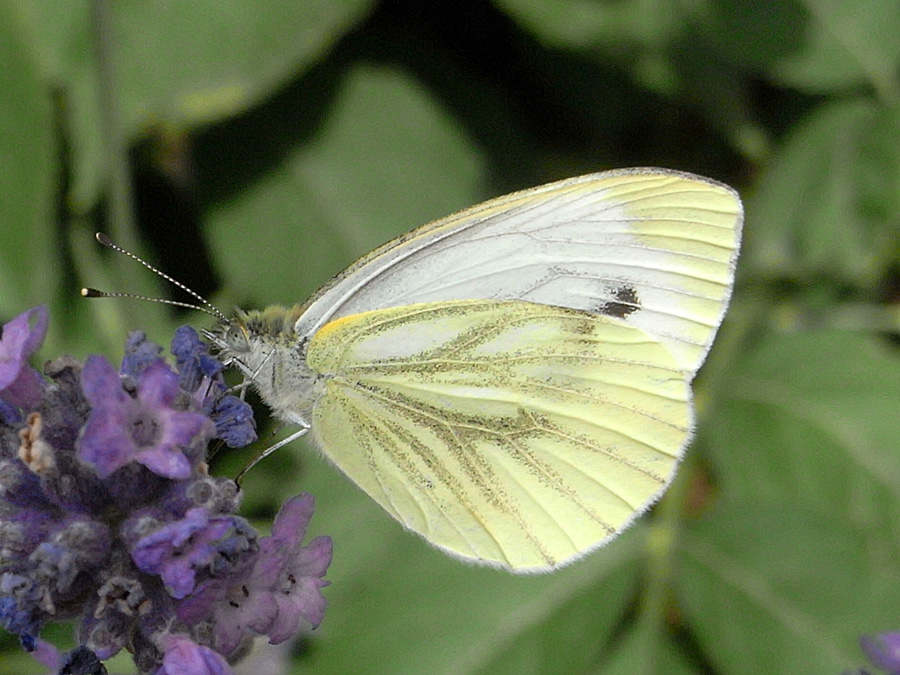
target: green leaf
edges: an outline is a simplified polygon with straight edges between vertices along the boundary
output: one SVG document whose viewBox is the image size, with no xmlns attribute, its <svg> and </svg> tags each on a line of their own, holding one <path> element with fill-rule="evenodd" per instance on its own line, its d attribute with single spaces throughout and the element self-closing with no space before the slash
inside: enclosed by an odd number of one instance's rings
<svg viewBox="0 0 900 675">
<path fill-rule="evenodd" d="M 787 56 L 774 65 L 772 73 L 782 83 L 815 92 L 824 92 L 836 89 L 846 89 L 854 85 L 867 84 L 880 93 L 884 102 L 896 104 L 900 95 L 900 83 L 897 78 L 897 70 L 900 65 L 900 33 L 896 29 L 900 22 L 900 4 L 892 0 L 809 0 L 804 3 L 809 19 L 804 37 L 800 42 L 786 36 L 785 45 L 799 45 Z"/>
<path fill-rule="evenodd" d="M 732 502 L 682 535 L 677 592 L 687 620 L 703 652 L 716 668 L 733 675 L 842 672 L 862 661 L 858 645 L 859 635 L 895 625 L 899 604 L 896 598 L 897 566 L 889 573 L 871 560 L 865 539 L 844 521 L 804 509 L 803 504 L 774 506 L 761 499 Z"/>
<path fill-rule="evenodd" d="M 900 36 L 895 28 L 900 24 L 900 5 L 893 0 L 820 0 L 749 3 L 738 0 L 716 0 L 707 4 L 703 23 L 705 30 L 725 58 L 736 64 L 762 72 L 781 84 L 811 92 L 822 93 L 867 84 L 880 93 L 884 102 L 897 103 L 900 89 L 896 74 L 900 61 Z"/>
<path fill-rule="evenodd" d="M 706 141 L 694 134 L 673 133 L 668 124 L 684 114 L 686 102 L 706 115 L 707 124 L 728 139 L 736 150 L 755 156 L 764 154 L 768 141 L 746 108 L 744 83 L 729 60 L 713 49 L 717 33 L 699 30 L 703 13 L 696 4 L 675 1 L 623 0 L 600 2 L 593 0 L 498 0 L 494 2 L 548 49 L 545 53 L 529 57 L 530 66 L 540 70 L 541 86 L 555 88 L 554 104 L 567 103 L 568 113 L 586 128 L 605 135 L 592 154 L 602 162 L 612 143 L 632 141 L 633 128 L 641 128 L 639 134 L 660 156 L 655 160 L 666 165 L 666 148 L 682 146 L 681 159 L 715 172 L 714 154 Z M 698 156 L 693 159 L 688 148 L 695 148 Z"/>
<path fill-rule="evenodd" d="M 366 15 L 373 0 L 310 0 L 300 3 L 289 0 L 266 1 L 212 0 L 167 3 L 131 1 L 92 4 L 81 0 L 21 0 L 22 11 L 30 19 L 47 76 L 57 81 L 65 97 L 74 163 L 70 200 L 76 212 L 85 213 L 94 206 L 105 188 L 107 158 L 104 151 L 104 137 L 109 118 L 101 97 L 104 88 L 110 88 L 117 133 L 132 141 L 156 125 L 182 127 L 209 123 L 240 113 L 259 103 L 318 61 L 336 41 Z M 109 62 L 110 73 L 101 72 L 97 58 L 98 48 Z"/>
<path fill-rule="evenodd" d="M 291 305 L 303 302 L 312 292 L 356 258 L 413 227 L 477 201 L 482 195 L 480 185 L 483 169 L 472 141 L 463 136 L 455 121 L 406 76 L 395 70 L 361 65 L 348 72 L 337 93 L 331 113 L 312 141 L 293 145 L 276 165 L 242 189 L 235 188 L 235 197 L 215 205 L 208 218 L 209 240 L 221 270 L 239 297 Z"/>
<path fill-rule="evenodd" d="M 619 637 L 609 649 L 608 662 L 595 671 L 599 675 L 633 675 L 638 672 L 644 675 L 699 675 L 705 672 L 700 665 L 691 662 L 684 645 L 672 639 L 668 639 L 662 625 L 648 621 L 641 621 L 636 627 Z"/>
<path fill-rule="evenodd" d="M 768 335 L 738 363 L 716 408 L 717 416 L 705 429 L 703 446 L 729 500 L 757 499 L 789 508 L 798 507 L 839 518 L 869 538 L 869 551 L 886 561 L 900 559 L 900 415 L 900 361 L 868 337 L 851 333 L 823 332 L 817 333 Z"/>
<path fill-rule="evenodd" d="M 784 0 L 777 2 L 746 3 L 739 0 L 715 0 L 706 4 L 706 12 L 701 23 L 712 44 L 717 45 L 725 58 L 739 65 L 756 69 L 768 68 L 795 52 L 802 43 L 810 17 L 803 3 L 793 0 Z"/>
<path fill-rule="evenodd" d="M 37 303 L 51 303 L 58 290 L 57 279 L 49 271 L 59 264 L 53 239 L 55 231 L 54 195 L 57 167 L 53 129 L 53 116 L 50 90 L 42 76 L 27 25 L 9 3 L 0 3 L 0 60 L 4 64 L 0 72 L 0 200 L 2 210 L 3 244 L 0 248 L 0 314 L 8 319 Z"/>
<path fill-rule="evenodd" d="M 372 0 L 306 0 L 300 3 L 290 0 L 196 0 L 192 2 L 159 3 L 129 2 L 114 4 L 113 38 L 120 89 L 119 96 L 127 129 L 133 132 L 149 123 L 194 124 L 216 120 L 239 112 L 258 102 L 317 61 L 342 34 L 363 18 L 372 5 Z"/>
<path fill-rule="evenodd" d="M 872 285 L 893 260 L 900 220 L 900 148 L 895 141 L 900 130 L 900 109 L 884 109 L 862 100 L 826 103 L 791 134 L 772 166 L 762 178 L 757 192 L 748 204 L 747 243 L 742 265 L 758 274 L 800 281 L 822 276 L 855 284 Z"/>
<path fill-rule="evenodd" d="M 549 47 L 572 49 L 594 49 L 602 47 L 619 51 L 629 46 L 660 46 L 669 41 L 683 29 L 685 16 L 682 6 L 675 2 L 657 2 L 649 3 L 644 0 L 622 0 L 610 3 L 597 2 L 592 0 L 563 0 L 551 2 L 544 0 L 493 0 L 497 5 Z"/>
</svg>

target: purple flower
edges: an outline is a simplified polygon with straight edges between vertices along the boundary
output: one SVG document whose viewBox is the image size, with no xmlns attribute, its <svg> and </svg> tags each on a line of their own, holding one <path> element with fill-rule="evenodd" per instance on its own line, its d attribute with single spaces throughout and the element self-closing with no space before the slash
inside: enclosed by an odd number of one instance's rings
<svg viewBox="0 0 900 675">
<path fill-rule="evenodd" d="M 104 523 L 84 517 L 72 516 L 61 521 L 31 554 L 28 561 L 32 577 L 53 590 L 57 603 L 62 603 L 81 596 L 90 590 L 85 586 L 93 572 L 105 564 L 110 556 L 112 535 L 108 526 Z"/>
<path fill-rule="evenodd" d="M 56 669 L 59 662 L 59 652 L 52 644 L 42 640 L 37 640 L 34 649 L 30 655 L 40 664 L 49 669 Z"/>
<path fill-rule="evenodd" d="M 126 341 L 124 355 L 120 372 L 124 375 L 137 379 L 145 371 L 148 366 L 161 359 L 162 348 L 147 339 L 146 334 L 140 331 L 131 332 Z"/>
<path fill-rule="evenodd" d="M 284 504 L 274 522 L 271 536 L 263 538 L 260 543 L 260 559 L 255 570 L 251 588 L 263 595 L 268 594 L 279 608 L 277 622 L 268 633 L 273 644 L 278 644 L 294 633 L 301 617 L 307 620 L 314 628 L 323 620 L 326 602 L 320 590 L 329 583 L 322 579 L 330 563 L 332 554 L 332 540 L 327 537 L 317 537 L 307 547 L 301 545 L 315 507 L 315 500 L 310 494 L 304 494 L 295 497 Z"/>
<path fill-rule="evenodd" d="M 141 571 L 160 575 L 169 594 L 176 599 L 185 598 L 194 588 L 198 571 L 205 571 L 212 576 L 220 576 L 249 555 L 256 556 L 256 534 L 243 519 L 233 516 L 212 517 L 205 508 L 193 508 L 186 513 L 183 519 L 163 526 L 137 540 L 131 550 L 132 559 Z"/>
<path fill-rule="evenodd" d="M 301 617 L 314 627 L 321 623 L 327 603 L 320 590 L 329 583 L 322 579 L 331 560 L 332 543 L 329 537 L 318 537 L 304 547 L 302 541 L 314 509 L 314 498 L 310 495 L 304 494 L 293 498 L 284 505 L 275 520 L 272 535 L 259 540 L 259 557 L 249 577 L 232 580 L 211 580 L 199 586 L 194 594 L 179 606 L 179 617 L 188 624 L 213 616 L 216 626 L 215 647 L 226 656 L 237 650 L 249 635 L 267 635 L 271 644 L 277 644 L 296 634 Z"/>
<path fill-rule="evenodd" d="M 243 447 L 257 440 L 252 410 L 246 402 L 234 396 L 225 394 L 226 389 L 221 377 L 222 365 L 219 361 L 208 354 L 208 346 L 200 340 L 198 334 L 192 328 L 184 326 L 178 329 L 172 343 L 171 351 L 176 358 L 176 369 L 179 373 L 181 387 L 187 391 L 194 392 L 198 404 L 216 425 L 216 436 L 224 441 L 228 447 L 235 448 Z"/>
<path fill-rule="evenodd" d="M 177 410 L 173 406 L 180 392 L 177 376 L 160 358 L 147 365 L 137 378 L 137 394 L 133 397 L 123 388 L 118 374 L 105 358 L 94 356 L 87 358 L 82 374 L 85 395 L 94 408 L 79 440 L 78 457 L 92 466 L 103 479 L 132 461 L 140 463 L 158 475 L 175 480 L 190 477 L 191 463 L 183 450 L 197 441 L 204 443 L 215 434 L 212 423 L 201 413 Z"/>
<path fill-rule="evenodd" d="M 37 634 L 48 616 L 48 612 L 42 606 L 41 602 L 43 594 L 42 590 L 34 580 L 25 575 L 6 572 L 0 576 L 0 623 L 7 631 L 20 636 L 23 646 L 29 651 L 33 648 Z"/>
<path fill-rule="evenodd" d="M 199 390 L 205 379 L 211 380 L 217 377 L 223 370 L 222 363 L 208 354 L 208 346 L 200 340 L 198 334 L 192 327 L 182 326 L 176 332 L 171 345 L 171 352 L 176 358 L 176 369 L 179 373 L 181 378 L 181 386 L 187 391 L 194 392 Z"/>
<path fill-rule="evenodd" d="M 187 637 L 172 635 L 164 638 L 165 653 L 162 666 L 153 675 L 232 675 L 233 672 L 221 655 L 205 646 L 198 645 Z"/>
<path fill-rule="evenodd" d="M 255 442 L 258 438 L 255 429 L 255 422 L 251 408 L 246 402 L 234 396 L 226 395 L 219 399 L 209 412 L 210 417 L 216 425 L 216 436 L 222 440 L 229 448 L 240 448 Z"/>
<path fill-rule="evenodd" d="M 304 548 L 301 542 L 314 506 L 310 496 L 291 499 L 277 519 L 273 535 L 261 540 L 246 520 L 235 515 L 242 497 L 234 481 L 207 475 L 206 443 L 217 434 L 231 445 L 256 437 L 247 404 L 227 394 L 218 362 L 210 357 L 194 331 L 181 328 L 173 341 L 177 373 L 160 356 L 161 350 L 138 332 L 129 336 L 121 374 L 103 357 L 89 357 L 84 366 L 68 356 L 53 360 L 38 374 L 25 361 L 39 347 L 47 327 L 46 309 L 36 308 L 7 323 L 0 341 L 0 623 L 46 666 L 59 673 L 105 674 L 103 661 L 127 647 L 139 671 L 164 675 L 231 673 L 229 665 L 248 653 L 254 636 L 265 633 L 272 642 L 286 640 L 298 628 L 301 617 L 316 625 L 324 612 L 323 578 L 331 557 L 331 540 L 320 537 Z M 50 621 L 75 619 L 77 646 L 61 656 L 38 638 L 43 626 Z"/>
<path fill-rule="evenodd" d="M 46 334 L 48 323 L 48 312 L 45 306 L 39 306 L 21 314 L 3 326 L 2 339 L 0 339 L 0 398 L 10 405 L 22 408 L 34 408 L 40 400 L 44 389 L 43 380 L 36 370 L 28 365 L 28 358 L 39 349 Z M 4 412 L 9 414 L 9 407 Z"/>
<path fill-rule="evenodd" d="M 900 675 L 900 633 L 895 632 L 891 633 L 885 633 L 875 636 L 863 636 L 860 641 L 863 650 L 873 665 L 891 675 Z"/>
</svg>

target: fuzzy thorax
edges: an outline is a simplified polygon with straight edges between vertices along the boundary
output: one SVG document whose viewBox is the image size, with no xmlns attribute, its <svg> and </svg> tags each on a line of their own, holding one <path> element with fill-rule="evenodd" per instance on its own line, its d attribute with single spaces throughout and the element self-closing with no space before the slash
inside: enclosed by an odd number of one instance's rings
<svg viewBox="0 0 900 675">
<path fill-rule="evenodd" d="M 294 327 L 302 312 L 299 306 L 289 307 L 272 306 L 260 311 L 237 311 L 234 318 L 227 322 L 223 322 L 208 336 L 219 348 L 219 358 L 224 364 L 237 366 L 278 418 L 289 423 L 308 426 L 313 400 L 313 387 L 316 377 L 306 364 L 306 356 L 308 337 L 298 335 Z"/>
</svg>

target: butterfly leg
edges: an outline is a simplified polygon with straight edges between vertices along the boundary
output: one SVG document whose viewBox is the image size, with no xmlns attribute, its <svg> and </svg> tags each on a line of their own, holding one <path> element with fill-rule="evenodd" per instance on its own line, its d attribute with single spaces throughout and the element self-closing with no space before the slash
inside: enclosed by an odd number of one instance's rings
<svg viewBox="0 0 900 675">
<path fill-rule="evenodd" d="M 240 484 L 245 474 L 264 458 L 284 446 L 305 435 L 310 429 L 309 425 L 305 424 L 296 432 L 272 445 L 261 452 L 246 466 L 239 473 L 235 480 L 236 483 Z"/>
</svg>

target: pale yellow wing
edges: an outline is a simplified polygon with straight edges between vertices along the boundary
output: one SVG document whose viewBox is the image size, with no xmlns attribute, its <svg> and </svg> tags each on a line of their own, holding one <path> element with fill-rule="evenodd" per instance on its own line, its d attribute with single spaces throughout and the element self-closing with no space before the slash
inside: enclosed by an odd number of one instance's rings
<svg viewBox="0 0 900 675">
<path fill-rule="evenodd" d="M 362 312 L 417 303 L 471 299 L 522 300 L 616 317 L 663 340 L 691 376 L 699 368 L 721 321 L 731 290 L 742 222 L 742 208 L 737 193 L 725 185 L 698 176 L 661 169 L 627 169 L 577 177 L 500 197 L 431 223 L 389 243 L 361 259 L 311 298 L 296 325 L 297 335 L 307 337 L 332 320 Z"/>
<path fill-rule="evenodd" d="M 435 545 L 460 557 L 524 572 L 554 569 L 602 544 L 656 499 L 670 478 L 692 427 L 687 375 L 660 339 L 622 321 L 573 310 L 522 302 L 465 301 L 408 306 L 358 314 L 327 324 L 311 341 L 306 363 L 322 375 L 313 411 L 313 432 L 321 448 L 345 473 L 400 522 Z"/>
</svg>

